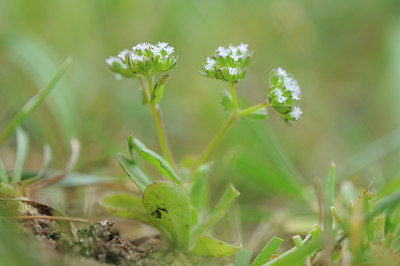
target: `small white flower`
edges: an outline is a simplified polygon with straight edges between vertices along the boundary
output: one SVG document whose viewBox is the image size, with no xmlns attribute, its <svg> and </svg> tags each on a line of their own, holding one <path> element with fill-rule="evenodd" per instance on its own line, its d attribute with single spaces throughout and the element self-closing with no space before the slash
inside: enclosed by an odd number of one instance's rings
<svg viewBox="0 0 400 266">
<path fill-rule="evenodd" d="M 284 80 L 284 85 L 286 89 L 287 90 L 292 92 L 292 98 L 295 100 L 300 100 L 301 91 L 299 86 L 298 85 L 296 80 L 290 77 L 285 77 Z"/>
<path fill-rule="evenodd" d="M 280 103 L 284 103 L 287 99 L 287 97 L 283 96 L 283 93 L 281 89 L 276 89 L 275 92 L 274 92 L 277 97 L 277 101 Z"/>
<path fill-rule="evenodd" d="M 140 55 L 134 54 L 132 52 L 131 56 L 131 60 L 134 62 L 142 62 L 144 61 L 144 57 L 143 55 L 139 56 Z"/>
<path fill-rule="evenodd" d="M 170 46 L 166 46 L 168 47 L 164 48 L 165 52 L 169 55 L 170 55 L 174 52 L 174 48 Z"/>
<path fill-rule="evenodd" d="M 237 75 L 238 74 L 238 70 L 235 68 L 229 67 L 228 70 L 229 74 L 232 75 Z"/>
<path fill-rule="evenodd" d="M 221 47 L 218 47 L 216 51 L 218 56 L 220 56 L 224 58 L 225 58 L 230 54 L 230 50 L 225 48 L 226 47 L 219 46 Z"/>
<path fill-rule="evenodd" d="M 296 119 L 297 120 L 299 119 L 302 114 L 302 112 L 300 108 L 301 107 L 295 106 L 290 114 L 290 116 Z"/>
<path fill-rule="evenodd" d="M 156 46 L 152 46 L 151 49 L 152 52 L 154 56 L 161 56 L 161 51 L 162 49 Z"/>
<path fill-rule="evenodd" d="M 239 49 L 238 47 L 230 45 L 230 47 L 229 45 L 230 52 L 231 50 L 234 55 L 237 54 L 237 53 Z"/>
<path fill-rule="evenodd" d="M 139 50 L 143 52 L 143 53 L 148 49 L 152 46 L 151 45 L 147 43 L 141 43 L 139 44 L 138 44 L 132 48 L 134 51 Z"/>
<path fill-rule="evenodd" d="M 120 58 L 114 57 L 116 56 L 112 56 L 108 58 L 104 61 L 108 64 L 108 65 L 112 67 L 115 61 L 116 62 L 121 63 L 121 62 Z"/>
<path fill-rule="evenodd" d="M 213 66 L 215 65 L 216 61 L 214 59 L 207 57 L 207 64 Z"/>
<path fill-rule="evenodd" d="M 216 62 L 215 60 L 208 57 L 207 59 L 207 63 L 204 68 L 206 69 L 204 70 L 210 71 L 208 70 L 212 70 Z"/>
<path fill-rule="evenodd" d="M 242 54 L 246 53 L 248 50 L 248 44 L 241 43 L 238 47 L 237 47 Z"/>
<path fill-rule="evenodd" d="M 243 55 L 239 55 L 233 54 L 229 56 L 235 61 L 233 62 L 237 62 L 239 60 L 237 59 L 243 58 Z"/>
<path fill-rule="evenodd" d="M 278 75 L 286 77 L 287 76 L 287 72 L 283 69 L 279 67 L 277 70 L 276 69 Z"/>
<path fill-rule="evenodd" d="M 163 49 L 167 47 L 168 45 L 168 43 L 164 42 L 158 42 L 157 46 L 161 49 Z"/>
<path fill-rule="evenodd" d="M 120 52 L 119 52 L 118 56 L 121 60 L 125 61 L 126 55 L 130 53 L 130 51 L 126 49 L 124 50 Z"/>
</svg>

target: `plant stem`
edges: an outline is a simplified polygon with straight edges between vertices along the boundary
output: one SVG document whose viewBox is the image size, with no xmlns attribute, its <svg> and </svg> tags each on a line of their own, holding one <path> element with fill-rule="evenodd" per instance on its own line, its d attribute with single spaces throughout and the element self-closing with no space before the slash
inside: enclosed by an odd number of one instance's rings
<svg viewBox="0 0 400 266">
<path fill-rule="evenodd" d="M 237 119 L 238 118 L 237 114 L 233 113 L 230 116 L 217 133 L 211 141 L 203 151 L 198 159 L 192 168 L 191 173 L 189 177 L 190 182 L 192 182 L 195 180 L 198 168 L 207 158 L 211 152 L 219 142 L 224 135 Z"/>
<path fill-rule="evenodd" d="M 264 107 L 270 106 L 268 105 L 270 104 L 266 101 L 263 102 L 258 104 L 242 110 L 237 114 L 241 117 L 243 117 L 250 114 L 255 111 Z"/>
<path fill-rule="evenodd" d="M 234 86 L 232 82 L 229 82 L 230 87 L 230 91 L 232 98 L 232 100 L 233 110 L 235 114 L 238 110 L 238 102 L 237 97 Z"/>
<path fill-rule="evenodd" d="M 146 77 L 148 82 L 148 88 L 146 88 L 143 78 L 139 79 L 143 88 L 144 93 L 146 97 L 154 120 L 157 133 L 160 145 L 163 155 L 166 159 L 172 166 L 179 176 L 179 172 L 175 162 L 169 145 L 167 136 L 159 105 L 151 103 L 151 93 L 153 86 L 152 77 L 150 76 Z"/>
</svg>

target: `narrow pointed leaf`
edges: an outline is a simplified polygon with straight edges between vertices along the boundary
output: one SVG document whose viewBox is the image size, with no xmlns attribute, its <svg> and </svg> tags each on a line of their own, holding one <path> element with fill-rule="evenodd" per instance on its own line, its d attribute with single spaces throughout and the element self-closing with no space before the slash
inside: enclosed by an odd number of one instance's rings
<svg viewBox="0 0 400 266">
<path fill-rule="evenodd" d="M 225 191 L 223 195 L 218 203 L 214 208 L 213 210 L 204 222 L 196 228 L 194 230 L 193 235 L 193 239 L 194 239 L 200 235 L 206 233 L 207 230 L 211 228 L 214 224 L 222 218 L 223 218 L 230 208 L 231 208 L 238 198 L 240 194 L 234 187 L 231 183 Z"/>
<path fill-rule="evenodd" d="M 16 132 L 17 142 L 17 151 L 15 167 L 14 172 L 12 179 L 12 184 L 15 184 L 20 181 L 22 176 L 24 163 L 29 149 L 29 141 L 28 136 L 21 128 L 17 128 Z"/>
<path fill-rule="evenodd" d="M 162 99 L 164 87 L 170 76 L 170 74 L 165 74 L 167 75 L 162 76 L 159 81 L 155 84 L 151 99 L 152 103 L 157 103 Z"/>
<path fill-rule="evenodd" d="M 172 235 L 172 240 L 180 249 L 187 249 L 190 239 L 191 214 L 189 196 L 185 189 L 181 186 L 169 181 L 157 181 L 148 186 L 144 192 L 143 199 L 143 205 L 153 222 L 166 229 Z"/>
<path fill-rule="evenodd" d="M 206 235 L 201 235 L 196 242 L 194 247 L 191 253 L 202 256 L 211 257 L 226 257 L 234 255 L 241 247 L 241 244 L 233 244 L 233 245 L 226 243 L 222 241 Z"/>
<path fill-rule="evenodd" d="M 257 266 L 265 264 L 271 257 L 276 251 L 282 243 L 283 241 L 284 240 L 280 238 L 275 235 L 271 238 L 271 239 L 265 246 L 255 259 L 251 265 L 253 266 Z"/>
<path fill-rule="evenodd" d="M 146 212 L 143 206 L 141 198 L 139 198 L 129 194 L 115 194 L 104 197 L 100 202 L 100 205 L 108 212 L 116 216 L 124 218 L 132 219 L 136 219 L 141 221 L 145 223 L 152 224 L 149 216 Z"/>
<path fill-rule="evenodd" d="M 48 95 L 58 82 L 68 68 L 71 63 L 71 59 L 67 58 L 60 67 L 54 76 L 47 85 L 31 98 L 29 99 L 16 115 L 15 117 L 8 126 L 0 138 L 0 147 L 4 142 L 10 135 L 15 129 L 17 127 L 21 124 L 23 120 L 31 114 L 40 104 Z"/>
<path fill-rule="evenodd" d="M 252 255 L 252 251 L 244 249 L 240 249 L 238 253 L 234 263 L 234 266 L 245 266 L 249 265 L 250 260 Z"/>
<path fill-rule="evenodd" d="M 123 168 L 128 175 L 138 187 L 141 192 L 144 192 L 147 187 L 153 182 L 140 168 L 135 161 L 128 158 L 120 154 L 117 154 L 117 159 L 122 168 Z"/>
<path fill-rule="evenodd" d="M 190 195 L 191 199 L 191 204 L 200 212 L 203 210 L 206 204 L 208 195 L 207 182 L 207 178 L 209 173 L 211 169 L 211 163 L 207 163 L 200 166 L 197 173 L 197 177 L 193 183 Z"/>
<path fill-rule="evenodd" d="M 153 166 L 165 177 L 181 185 L 182 183 L 180 179 L 173 169 L 173 167 L 161 156 L 153 151 L 149 149 L 141 142 L 136 138 L 134 138 L 133 141 L 133 147 L 137 152 L 140 156 L 143 159 Z"/>
</svg>

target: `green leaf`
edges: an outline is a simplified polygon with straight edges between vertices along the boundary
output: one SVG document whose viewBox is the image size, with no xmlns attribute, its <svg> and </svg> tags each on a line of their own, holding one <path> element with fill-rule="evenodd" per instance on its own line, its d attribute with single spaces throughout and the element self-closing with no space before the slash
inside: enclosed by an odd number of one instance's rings
<svg viewBox="0 0 400 266">
<path fill-rule="evenodd" d="M 40 104 L 47 96 L 55 86 L 60 79 L 68 68 L 71 63 L 71 59 L 68 57 L 60 67 L 55 75 L 47 85 L 31 98 L 29 99 L 16 115 L 15 117 L 8 126 L 0 138 L 0 147 L 4 142 L 10 135 L 15 129 L 17 127 L 21 124 L 23 120 L 31 114 Z"/>
<path fill-rule="evenodd" d="M 197 172 L 197 177 L 192 185 L 191 193 L 190 194 L 191 200 L 191 204 L 200 212 L 203 210 L 206 204 L 208 195 L 207 182 L 207 177 L 211 169 L 211 163 L 205 163 L 200 166 Z"/>
<path fill-rule="evenodd" d="M 253 120 L 259 120 L 266 119 L 268 116 L 267 108 L 265 107 L 256 110 L 245 116 L 247 118 Z"/>
<path fill-rule="evenodd" d="M 128 158 L 121 154 L 117 154 L 117 159 L 122 168 L 123 168 L 128 175 L 138 187 L 141 192 L 144 192 L 147 187 L 152 183 L 152 181 L 140 168 L 135 161 Z"/>
<path fill-rule="evenodd" d="M 234 265 L 235 266 L 242 266 L 249 265 L 250 260 L 252 255 L 252 251 L 244 249 L 240 249 L 235 260 Z"/>
<path fill-rule="evenodd" d="M 7 173 L 1 160 L 0 158 L 0 182 L 7 183 L 9 183 L 9 178 Z"/>
<path fill-rule="evenodd" d="M 149 216 L 146 212 L 143 206 L 141 199 L 132 195 L 128 194 L 115 194 L 104 197 L 100 202 L 100 205 L 108 212 L 116 216 L 124 218 L 132 219 L 136 219 L 149 224 L 153 224 Z"/>
<path fill-rule="evenodd" d="M 161 100 L 163 95 L 163 91 L 164 87 L 170 76 L 170 74 L 165 74 L 167 75 L 162 76 L 156 84 L 155 84 L 151 98 L 151 102 L 155 104 L 156 103 L 157 103 Z"/>
<path fill-rule="evenodd" d="M 205 221 L 200 225 L 194 229 L 193 234 L 193 239 L 196 239 L 196 237 L 202 234 L 203 234 L 209 229 L 218 221 L 222 218 L 223 218 L 230 208 L 231 208 L 238 198 L 240 194 L 234 187 L 231 183 L 225 191 L 223 195 L 218 203 L 214 208 Z"/>
<path fill-rule="evenodd" d="M 182 185 L 182 183 L 180 179 L 173 169 L 173 167 L 161 156 L 153 151 L 149 149 L 140 141 L 136 138 L 134 138 L 133 141 L 133 147 L 137 152 L 140 156 L 143 159 L 153 166 L 164 176 L 172 181 L 181 185 Z"/>
<path fill-rule="evenodd" d="M 148 186 L 144 192 L 143 199 L 143 205 L 153 222 L 166 229 L 171 235 L 173 245 L 176 244 L 178 248 L 185 249 L 189 246 L 190 236 L 191 214 L 189 196 L 185 189 L 181 186 L 169 181 L 157 181 Z"/>
<path fill-rule="evenodd" d="M 222 100 L 221 104 L 222 104 L 224 112 L 225 111 L 229 111 L 233 109 L 232 97 L 231 93 L 227 90 L 225 90 L 225 95 Z"/>
<path fill-rule="evenodd" d="M 194 254 L 202 256 L 213 257 L 226 257 L 234 255 L 241 247 L 241 244 L 237 244 L 231 245 L 222 241 L 206 235 L 203 235 L 198 238 L 192 251 L 190 251 Z"/>
<path fill-rule="evenodd" d="M 331 161 L 331 165 L 328 179 L 325 188 L 325 198 L 324 219 L 324 231 L 329 232 L 332 230 L 333 222 L 333 216 L 331 212 L 331 207 L 334 206 L 335 196 L 335 164 Z"/>
<path fill-rule="evenodd" d="M 271 238 L 271 239 L 265 246 L 255 259 L 251 265 L 253 266 L 257 266 L 265 264 L 268 260 L 276 251 L 282 243 L 283 241 L 284 240 L 280 238 L 275 235 Z"/>
<path fill-rule="evenodd" d="M 29 149 L 29 141 L 28 136 L 21 128 L 17 128 L 16 132 L 17 144 L 17 151 L 15 167 L 14 172 L 12 179 L 12 184 L 15 184 L 20 181 L 22 176 L 24 163 Z"/>
</svg>

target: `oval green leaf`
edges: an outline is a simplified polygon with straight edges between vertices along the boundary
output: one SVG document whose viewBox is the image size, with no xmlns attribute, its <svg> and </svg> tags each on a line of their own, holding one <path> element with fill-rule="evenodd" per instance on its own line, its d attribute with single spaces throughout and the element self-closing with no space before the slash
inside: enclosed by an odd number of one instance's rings
<svg viewBox="0 0 400 266">
<path fill-rule="evenodd" d="M 156 181 L 149 186 L 145 191 L 143 197 L 143 205 L 149 215 L 151 220 L 155 223 L 166 229 L 171 235 L 173 243 L 170 244 L 176 244 L 179 249 L 186 249 L 189 243 L 190 237 L 190 233 L 191 217 L 192 213 L 190 207 L 190 203 L 188 194 L 185 189 L 181 186 L 169 181 Z"/>
</svg>

